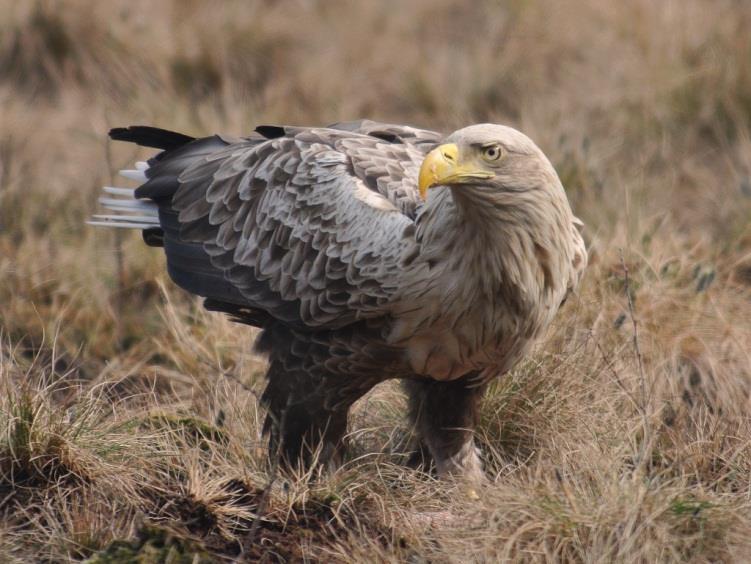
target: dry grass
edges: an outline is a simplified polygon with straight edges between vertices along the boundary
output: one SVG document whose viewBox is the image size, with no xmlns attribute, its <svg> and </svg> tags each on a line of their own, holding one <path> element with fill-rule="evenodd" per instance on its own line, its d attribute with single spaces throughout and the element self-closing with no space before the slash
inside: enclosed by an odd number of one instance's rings
<svg viewBox="0 0 751 564">
<path fill-rule="evenodd" d="M 0 1 L 0 560 L 8 562 L 80 560 L 127 561 L 136 551 L 147 561 L 209 561 L 222 558 L 341 561 L 744 561 L 751 550 L 751 323 L 751 7 L 731 0 L 650 2 L 458 1 L 382 2 L 20 2 Z M 362 401 L 352 423 L 352 453 L 346 466 L 330 475 L 276 476 L 266 466 L 257 399 L 264 362 L 248 353 L 252 332 L 211 313 L 168 283 L 160 254 L 142 246 L 137 234 L 118 235 L 85 227 L 101 185 L 139 153 L 129 147 L 109 145 L 104 136 L 109 127 L 144 122 L 200 135 L 217 131 L 241 134 L 259 122 L 315 124 L 365 117 L 446 129 L 484 120 L 516 125 L 537 140 L 558 168 L 576 211 L 587 223 L 592 263 L 582 287 L 533 356 L 496 384 L 485 402 L 479 435 L 490 480 L 478 502 L 465 501 L 453 486 L 404 468 L 398 453 L 405 405 L 397 387 L 384 384 Z"/>
</svg>

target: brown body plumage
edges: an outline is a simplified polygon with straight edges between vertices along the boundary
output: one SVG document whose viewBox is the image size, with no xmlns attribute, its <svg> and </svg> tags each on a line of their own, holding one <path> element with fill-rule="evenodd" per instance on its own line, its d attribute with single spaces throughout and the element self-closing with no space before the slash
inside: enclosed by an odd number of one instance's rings
<svg viewBox="0 0 751 564">
<path fill-rule="evenodd" d="M 260 127 L 251 137 L 197 139 L 144 127 L 113 130 L 112 137 L 165 150 L 128 176 L 142 180 L 132 199 L 103 199 L 112 209 L 138 212 L 136 216 L 103 216 L 103 223 L 144 229 L 145 241 L 165 248 L 170 276 L 182 287 L 206 298 L 206 306 L 263 329 L 256 348 L 269 354 L 268 385 L 263 397 L 268 410 L 267 429 L 288 462 L 305 461 L 318 445 L 325 460 L 340 454 L 349 406 L 376 383 L 389 378 L 405 378 L 415 430 L 435 460 L 440 475 L 481 476 L 479 459 L 472 441 L 477 405 L 487 380 L 512 368 L 550 323 L 568 292 L 576 286 L 587 256 L 566 196 L 553 167 L 533 142 L 512 128 L 487 124 L 465 128 L 444 139 L 438 133 L 371 122 L 355 122 L 323 128 Z M 118 196 L 129 196 L 126 189 L 109 189 Z"/>
</svg>

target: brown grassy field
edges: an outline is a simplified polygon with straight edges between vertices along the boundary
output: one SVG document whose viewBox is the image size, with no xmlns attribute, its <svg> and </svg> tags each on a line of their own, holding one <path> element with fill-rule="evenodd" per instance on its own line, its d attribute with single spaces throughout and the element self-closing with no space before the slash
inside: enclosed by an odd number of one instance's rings
<svg viewBox="0 0 751 564">
<path fill-rule="evenodd" d="M 0 562 L 105 562 L 192 562 L 237 559 L 252 561 L 498 561 L 675 562 L 748 561 L 751 546 L 751 4 L 729 0 L 557 2 L 553 0 L 366 2 L 300 0 L 208 3 L 192 1 L 0 1 Z M 591 263 L 579 293 L 565 305 L 555 325 L 531 357 L 495 383 L 484 404 L 479 437 L 489 481 L 477 501 L 467 500 L 455 486 L 403 466 L 404 402 L 398 386 L 385 383 L 359 402 L 351 424 L 351 452 L 345 466 L 332 473 L 286 476 L 266 467 L 258 401 L 265 361 L 250 354 L 253 331 L 212 313 L 168 282 L 161 253 L 143 246 L 138 233 L 115 233 L 86 226 L 101 186 L 146 151 L 107 142 L 108 127 L 147 123 L 192 134 L 247 133 L 258 123 L 319 124 L 362 117 L 450 131 L 468 123 L 491 121 L 516 126 L 537 141 L 557 168 L 576 213 L 585 221 Z"/>
</svg>

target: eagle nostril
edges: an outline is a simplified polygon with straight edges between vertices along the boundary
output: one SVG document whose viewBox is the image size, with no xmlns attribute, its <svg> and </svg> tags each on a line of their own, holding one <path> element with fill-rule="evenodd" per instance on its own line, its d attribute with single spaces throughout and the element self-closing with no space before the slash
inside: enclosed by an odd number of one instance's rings
<svg viewBox="0 0 751 564">
<path fill-rule="evenodd" d="M 442 156 L 443 156 L 445 160 L 452 162 L 455 160 L 453 155 L 448 151 L 442 151 Z"/>
</svg>

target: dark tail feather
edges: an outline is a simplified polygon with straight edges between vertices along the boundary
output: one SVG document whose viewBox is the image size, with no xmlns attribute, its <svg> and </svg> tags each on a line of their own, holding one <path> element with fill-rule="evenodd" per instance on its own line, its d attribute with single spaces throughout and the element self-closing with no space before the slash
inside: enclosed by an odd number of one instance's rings
<svg viewBox="0 0 751 564">
<path fill-rule="evenodd" d="M 164 233 L 161 227 L 155 227 L 142 230 L 142 237 L 145 244 L 151 247 L 164 247 Z"/>
<path fill-rule="evenodd" d="M 181 174 L 194 163 L 227 146 L 229 142 L 216 135 L 200 139 L 170 131 L 148 126 L 132 126 L 113 129 L 108 133 L 112 139 L 159 149 L 163 151 L 149 159 L 146 166 L 138 162 L 130 177 L 144 181 L 137 189 L 110 188 L 116 196 L 123 195 L 127 197 L 114 200 L 110 198 L 116 209 L 123 208 L 134 213 L 126 226 L 142 229 L 143 242 L 152 247 L 163 247 L 167 258 L 167 269 L 171 278 L 176 284 L 189 292 L 206 298 L 207 308 L 228 313 L 240 322 L 262 327 L 269 315 L 245 306 L 247 300 L 235 286 L 225 278 L 224 272 L 212 264 L 211 257 L 200 242 L 191 241 L 181 236 L 182 227 L 179 221 L 178 212 L 172 206 L 172 198 L 180 186 L 178 179 Z M 144 221 L 138 213 L 150 214 Z M 158 225 L 152 218 L 158 218 Z"/>
<path fill-rule="evenodd" d="M 131 142 L 143 146 L 156 148 L 164 150 L 170 150 L 186 144 L 194 140 L 195 138 L 183 134 L 149 126 L 130 126 L 126 128 L 114 128 L 110 130 L 109 135 L 111 139 L 121 141 Z"/>
</svg>

